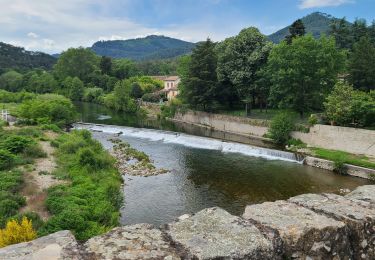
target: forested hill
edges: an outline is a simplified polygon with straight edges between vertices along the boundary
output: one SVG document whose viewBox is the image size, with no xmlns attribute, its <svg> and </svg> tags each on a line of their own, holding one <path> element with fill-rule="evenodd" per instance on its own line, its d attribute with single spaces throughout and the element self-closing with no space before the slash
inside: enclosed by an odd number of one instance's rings
<svg viewBox="0 0 375 260">
<path fill-rule="evenodd" d="M 301 19 L 304 24 L 306 29 L 306 33 L 312 33 L 314 37 L 318 38 L 320 35 L 324 33 L 324 34 L 328 35 L 330 28 L 331 23 L 337 19 L 338 18 L 335 18 L 330 15 L 318 12 L 314 12 L 314 13 L 304 17 Z M 284 28 L 268 36 L 268 37 L 272 42 L 277 43 L 278 43 L 284 39 L 289 33 L 289 26 L 288 26 Z"/>
<path fill-rule="evenodd" d="M 37 68 L 51 69 L 56 62 L 56 58 L 55 58 L 50 55 L 41 52 L 37 52 L 27 51 L 23 48 L 0 42 L 0 73 L 5 71 L 6 69 L 10 69 L 23 70 Z"/>
<path fill-rule="evenodd" d="M 152 35 L 144 38 L 140 38 L 127 40 L 101 41 L 95 42 L 91 48 L 97 55 L 108 56 L 114 58 L 126 58 L 134 60 L 147 60 L 171 58 L 190 53 L 196 44 L 168 37 Z"/>
</svg>

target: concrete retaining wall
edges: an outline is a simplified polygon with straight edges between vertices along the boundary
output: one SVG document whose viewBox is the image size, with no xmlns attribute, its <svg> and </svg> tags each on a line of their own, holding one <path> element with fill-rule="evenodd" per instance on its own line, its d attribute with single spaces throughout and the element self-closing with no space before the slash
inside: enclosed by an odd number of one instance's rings
<svg viewBox="0 0 375 260">
<path fill-rule="evenodd" d="M 120 227 L 114 229 L 105 234 L 94 237 L 84 243 L 78 243 L 69 231 L 62 231 L 25 243 L 10 246 L 0 249 L 0 259 L 14 260 L 39 259 L 142 259 L 146 260 L 157 259 L 177 260 L 182 259 L 238 259 L 375 259 L 375 185 L 366 185 L 358 188 L 344 197 L 333 194 L 303 194 L 284 201 L 268 202 L 247 206 L 242 217 L 234 216 L 222 209 L 216 207 L 206 209 L 191 215 L 187 214 L 180 217 L 174 222 L 159 228 L 154 227 L 149 224 L 139 224 Z"/>
<path fill-rule="evenodd" d="M 319 147 L 327 149 L 338 150 L 356 154 L 361 154 L 375 157 L 375 131 L 360 129 L 345 127 L 322 125 L 316 125 L 311 127 L 309 133 L 293 132 L 292 136 L 297 139 L 301 139 L 305 143 L 314 147 Z M 268 127 L 269 122 L 265 120 L 260 120 L 247 118 L 193 111 L 189 111 L 185 113 L 177 113 L 174 118 L 175 119 L 183 122 L 211 127 L 216 130 L 245 135 L 262 137 L 268 131 Z"/>
</svg>

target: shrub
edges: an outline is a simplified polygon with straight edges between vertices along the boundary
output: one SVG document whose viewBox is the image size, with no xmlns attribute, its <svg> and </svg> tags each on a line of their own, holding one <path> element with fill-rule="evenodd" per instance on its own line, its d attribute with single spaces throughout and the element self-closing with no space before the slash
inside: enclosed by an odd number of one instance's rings
<svg viewBox="0 0 375 260">
<path fill-rule="evenodd" d="M 341 160 L 335 160 L 334 162 L 334 166 L 333 171 L 337 173 L 342 175 L 346 175 L 347 173 L 347 168 L 345 164 L 345 161 L 340 159 Z"/>
<path fill-rule="evenodd" d="M 162 106 L 161 109 L 161 117 L 164 118 L 173 118 L 178 109 L 182 106 L 182 102 L 178 99 L 176 98 L 172 100 L 167 104 Z"/>
<path fill-rule="evenodd" d="M 313 126 L 319 122 L 317 121 L 319 121 L 317 116 L 315 114 L 311 114 L 309 118 L 308 117 L 308 122 L 310 126 Z"/>
<path fill-rule="evenodd" d="M 0 147 L 9 151 L 10 152 L 15 154 L 23 152 L 25 149 L 35 143 L 32 138 L 22 136 L 14 135 L 9 135 L 4 141 L 0 142 Z"/>
<path fill-rule="evenodd" d="M 269 134 L 270 138 L 274 140 L 277 144 L 284 145 L 285 145 L 290 138 L 290 134 L 291 132 L 294 128 L 295 120 L 294 121 L 294 116 L 289 113 L 288 113 L 282 112 L 284 113 L 280 113 L 273 118 L 271 122 L 269 130 Z"/>
<path fill-rule="evenodd" d="M 10 245 L 18 243 L 30 241 L 36 238 L 36 233 L 33 228 L 32 223 L 32 221 L 27 219 L 28 218 L 24 217 L 20 223 L 18 221 L 14 220 L 10 220 L 7 224 L 5 228 L 5 229 L 0 230 L 0 247 L 4 247 Z"/>
<path fill-rule="evenodd" d="M 14 165 L 16 157 L 7 150 L 1 149 L 0 150 L 0 170 L 8 169 L 12 167 Z"/>
<path fill-rule="evenodd" d="M 35 144 L 30 146 L 29 145 L 26 149 L 25 147 L 24 153 L 23 151 L 24 156 L 32 158 L 43 158 L 47 157 L 47 154 L 42 148 L 39 144 Z"/>
</svg>

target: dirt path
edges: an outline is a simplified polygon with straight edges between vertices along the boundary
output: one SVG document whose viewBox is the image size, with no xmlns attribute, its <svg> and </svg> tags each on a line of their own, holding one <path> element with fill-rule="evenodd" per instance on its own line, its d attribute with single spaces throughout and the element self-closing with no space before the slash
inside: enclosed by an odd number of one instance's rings
<svg viewBox="0 0 375 260">
<path fill-rule="evenodd" d="M 45 206 L 45 200 L 47 196 L 47 190 L 48 188 L 58 184 L 65 183 L 62 181 L 54 178 L 52 174 L 56 167 L 57 167 L 53 153 L 54 153 L 54 149 L 48 141 L 41 141 L 40 144 L 42 148 L 47 154 L 47 158 L 40 158 L 36 159 L 32 170 L 24 173 L 23 177 L 24 179 L 24 186 L 21 192 L 26 198 L 26 206 L 21 209 L 21 212 L 28 212 L 32 211 L 38 213 L 42 219 L 46 220 L 50 216 Z M 48 134 L 46 135 L 53 138 L 53 134 Z"/>
</svg>

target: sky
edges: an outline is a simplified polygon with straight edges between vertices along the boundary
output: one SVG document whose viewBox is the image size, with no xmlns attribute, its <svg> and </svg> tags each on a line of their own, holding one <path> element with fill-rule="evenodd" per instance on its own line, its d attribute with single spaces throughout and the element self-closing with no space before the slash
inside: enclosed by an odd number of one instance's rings
<svg viewBox="0 0 375 260">
<path fill-rule="evenodd" d="M 209 37 L 216 42 L 237 34 L 241 29 L 252 26 L 258 27 L 262 33 L 268 35 L 290 24 L 295 20 L 316 11 L 327 13 L 339 18 L 346 17 L 350 22 L 357 18 L 364 18 L 370 21 L 374 20 L 375 0 L 0 0 L 0 41 L 24 47 L 28 50 L 41 51 L 48 53 L 58 53 L 70 47 L 89 46 L 99 40 L 128 39 L 147 36 L 152 34 L 163 35 L 193 42 L 201 41 Z"/>
</svg>

